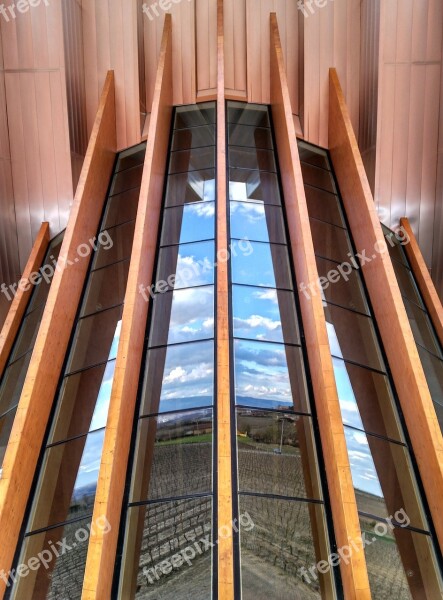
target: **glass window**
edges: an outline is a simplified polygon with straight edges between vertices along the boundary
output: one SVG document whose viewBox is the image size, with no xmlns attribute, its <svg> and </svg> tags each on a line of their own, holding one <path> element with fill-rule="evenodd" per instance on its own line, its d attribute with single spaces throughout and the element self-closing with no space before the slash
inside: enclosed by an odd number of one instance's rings
<svg viewBox="0 0 443 600">
<path fill-rule="evenodd" d="M 330 570 L 325 575 L 317 571 L 313 577 L 308 570 L 322 560 L 327 560 L 329 555 L 324 510 L 323 505 L 254 496 L 241 496 L 239 510 L 243 518 L 240 523 L 241 581 L 243 600 L 253 600 L 270 598 L 277 600 L 293 598 L 316 600 L 335 597 Z M 323 595 L 321 589 L 328 591 Z"/>
<path fill-rule="evenodd" d="M 231 146 L 229 152 L 229 166 L 249 170 L 255 170 L 271 172 L 276 172 L 276 165 L 273 151 L 256 148 L 237 147 Z"/>
<path fill-rule="evenodd" d="M 335 261 L 339 263 L 345 262 L 349 262 L 349 254 L 353 254 L 348 235 L 345 229 L 328 224 L 311 218 L 310 221 L 315 253 L 318 256 Z"/>
<path fill-rule="evenodd" d="M 386 371 L 376 336 L 372 320 L 368 317 L 331 305 L 324 306 L 328 336 L 332 355 L 336 357 L 355 362 L 361 365 L 381 371 Z"/>
<path fill-rule="evenodd" d="M 212 492 L 212 463 L 213 423 L 212 410 L 202 410 L 184 412 L 139 419 L 135 452 L 136 454 L 130 496 L 130 503 L 146 500 L 151 500 Z"/>
<path fill-rule="evenodd" d="M 28 353 L 15 362 L 9 365 L 4 373 L 0 388 L 0 416 L 18 404 L 26 376 L 32 353 L 28 351 Z"/>
<path fill-rule="evenodd" d="M 437 339 L 428 315 L 414 303 L 405 298 L 403 298 L 406 310 L 416 343 L 422 346 L 439 357 L 443 358 L 440 345 Z"/>
<path fill-rule="evenodd" d="M 20 327 L 19 334 L 12 353 L 9 361 L 13 361 L 22 356 L 29 351 L 33 349 L 40 325 L 45 305 L 43 304 L 30 313 L 24 318 Z"/>
<path fill-rule="evenodd" d="M 324 280 L 320 280 L 322 297 L 328 302 L 349 309 L 370 315 L 369 308 L 366 301 L 361 280 L 360 274 L 350 266 L 343 265 L 341 272 L 337 269 L 340 265 L 336 263 L 320 257 L 316 257 L 316 261 L 319 277 L 324 277 Z M 315 292 L 320 293 L 317 284 L 314 288 Z M 312 290 L 310 291 L 306 286 L 306 292 L 312 296 Z"/>
<path fill-rule="evenodd" d="M 115 172 L 119 172 L 144 163 L 145 156 L 146 152 L 146 141 L 140 144 L 122 152 L 119 154 Z"/>
<path fill-rule="evenodd" d="M 250 252 L 244 253 L 241 252 L 233 253 L 231 258 L 232 278 L 233 283 L 255 286 L 288 289 L 292 289 L 292 278 L 290 272 L 289 260 L 287 250 L 285 246 L 253 242 L 249 242 Z M 257 270 L 257 265 L 261 266 Z"/>
<path fill-rule="evenodd" d="M 125 295 L 130 262 L 129 260 L 125 260 L 95 271 L 91 272 L 80 315 L 81 317 L 86 316 L 123 303 Z"/>
<path fill-rule="evenodd" d="M 102 233 L 104 243 L 99 245 L 94 258 L 93 269 L 98 269 L 129 258 L 131 254 L 135 225 L 134 221 L 106 230 L 106 233 Z"/>
<path fill-rule="evenodd" d="M 132 167 L 120 172 L 116 173 L 113 178 L 109 194 L 111 196 L 122 193 L 126 191 L 140 186 L 143 170 L 143 164 L 139 164 L 138 166 Z"/>
<path fill-rule="evenodd" d="M 298 320 L 295 305 L 293 292 L 271 289 L 234 285 L 232 289 L 233 301 L 233 317 L 234 337 L 265 341 L 270 341 L 291 344 L 300 344 L 300 338 Z"/>
<path fill-rule="evenodd" d="M 231 101 L 228 103 L 227 114 L 227 121 L 236 125 L 246 125 L 258 127 L 263 127 L 267 128 L 270 127 L 270 121 L 267 106 L 262 106 L 255 104 L 253 105 L 240 102 Z"/>
<path fill-rule="evenodd" d="M 47 448 L 44 456 L 40 479 L 27 531 L 34 531 L 73 519 L 92 514 L 99 471 L 104 437 L 104 429 L 73 440 Z"/>
<path fill-rule="evenodd" d="M 274 173 L 270 173 L 263 171 L 253 171 L 245 169 L 239 169 L 231 168 L 229 171 L 229 196 L 231 200 L 241 201 L 260 202 L 267 204 L 281 205 L 281 201 L 277 175 Z"/>
<path fill-rule="evenodd" d="M 309 412 L 308 399 L 301 348 L 270 343 L 235 340 L 234 345 L 235 391 L 237 405 L 276 410 L 294 410 L 298 412 Z"/>
<path fill-rule="evenodd" d="M 214 337 L 214 289 L 211 285 L 206 287 L 189 288 L 161 294 L 156 294 L 153 306 L 153 316 L 149 341 L 150 346 L 157 346 L 209 339 Z"/>
<path fill-rule="evenodd" d="M 237 409 L 237 437 L 239 492 L 270 494 L 287 497 L 321 499 L 311 418 L 282 412 Z"/>
<path fill-rule="evenodd" d="M 201 103 L 192 105 L 177 107 L 175 113 L 174 129 L 184 129 L 216 123 L 216 111 L 214 103 L 210 102 L 211 103 Z"/>
<path fill-rule="evenodd" d="M 332 174 L 328 171 L 308 163 L 301 162 L 301 167 L 304 183 L 321 189 L 333 193 L 337 192 L 335 186 L 332 176 Z"/>
<path fill-rule="evenodd" d="M 215 232 L 215 202 L 198 202 L 177 207 L 165 209 L 164 214 L 161 241 L 161 246 L 177 244 L 181 244 L 203 240 L 213 239 Z"/>
<path fill-rule="evenodd" d="M 216 137 L 214 125 L 209 125 L 207 126 L 195 127 L 187 129 L 176 130 L 173 135 L 172 146 L 172 151 L 176 151 L 197 148 L 205 146 L 211 146 L 215 144 L 215 139 Z"/>
<path fill-rule="evenodd" d="M 283 220 L 282 211 L 280 207 L 248 202 L 238 202 L 230 201 L 230 217 L 231 237 L 239 239 L 245 238 L 255 241 L 277 243 L 286 243 L 286 239 Z"/>
<path fill-rule="evenodd" d="M 428 385 L 437 415 L 442 430 L 443 432 L 443 362 L 438 358 L 419 345 L 417 347 L 427 381 Z"/>
<path fill-rule="evenodd" d="M 228 126 L 229 144 L 241 147 L 248 147 L 264 149 L 273 149 L 272 135 L 270 129 L 252 126 L 232 124 Z"/>
<path fill-rule="evenodd" d="M 302 162 L 310 164 L 324 169 L 329 170 L 329 162 L 326 151 L 320 148 L 313 146 L 310 144 L 305 144 L 302 140 L 297 140 L 300 159 Z"/>
<path fill-rule="evenodd" d="M 27 308 L 26 314 L 28 314 L 38 306 L 45 303 L 47 298 L 52 280 L 51 276 L 46 278 L 42 278 L 38 285 L 34 286 L 30 303 Z M 65 231 L 62 231 L 51 241 L 48 249 L 47 254 L 42 266 L 49 265 L 55 270 L 55 266 L 59 256 L 64 237 Z M 49 275 L 49 268 L 48 273 Z"/>
<path fill-rule="evenodd" d="M 122 306 L 119 306 L 82 319 L 78 323 L 73 339 L 71 355 L 68 362 L 66 373 L 70 373 L 103 363 L 116 357 L 121 326 Z"/>
<path fill-rule="evenodd" d="M 333 225 L 343 227 L 345 226 L 344 218 L 336 195 L 326 191 L 305 184 L 305 193 L 310 217 L 318 220 L 327 222 Z"/>
<path fill-rule="evenodd" d="M 212 341 L 205 341 L 196 343 L 184 344 L 149 350 L 147 356 L 141 406 L 140 415 L 147 415 L 209 406 L 213 405 L 214 383 L 214 345 Z"/>
<path fill-rule="evenodd" d="M 162 248 L 159 255 L 156 283 L 156 291 L 164 291 L 173 287 L 176 289 L 214 284 L 214 257 L 215 251 L 214 242 L 210 241 Z"/>
<path fill-rule="evenodd" d="M 7 413 L 0 417 L 0 469 L 1 469 L 12 429 L 17 409 L 15 408 Z"/>
<path fill-rule="evenodd" d="M 103 230 L 109 229 L 130 221 L 135 221 L 136 217 L 140 193 L 140 188 L 137 187 L 133 189 L 111 197 L 108 200 L 104 219 L 103 220 L 100 229 Z"/>
<path fill-rule="evenodd" d="M 209 147 L 197 148 L 181 151 L 172 152 L 170 156 L 169 172 L 170 174 L 183 173 L 190 171 L 199 171 L 214 168 L 215 166 L 215 149 L 214 145 Z"/>
<path fill-rule="evenodd" d="M 167 207 L 178 206 L 195 202 L 209 202 L 215 200 L 215 172 L 213 168 L 208 170 L 194 171 L 173 175 L 169 175 L 167 179 L 167 187 L 165 205 Z"/>
<path fill-rule="evenodd" d="M 392 262 L 396 276 L 402 295 L 409 300 L 413 302 L 419 306 L 423 309 L 425 309 L 420 294 L 418 290 L 411 272 L 409 269 L 394 259 Z"/>
<path fill-rule="evenodd" d="M 91 368 L 71 376 L 66 377 L 63 382 L 59 397 L 57 408 L 48 442 L 52 444 L 97 430 L 106 426 L 107 418 L 115 367 L 115 359 L 106 364 Z"/>
<path fill-rule="evenodd" d="M 210 600 L 212 596 L 212 509 L 212 500 L 208 497 L 157 503 L 128 508 L 126 520 L 122 570 L 118 598 L 134 598 L 134 590 L 137 590 L 136 598 L 186 598 L 191 594 L 193 600 Z M 187 553 L 189 558 L 185 559 Z"/>
</svg>

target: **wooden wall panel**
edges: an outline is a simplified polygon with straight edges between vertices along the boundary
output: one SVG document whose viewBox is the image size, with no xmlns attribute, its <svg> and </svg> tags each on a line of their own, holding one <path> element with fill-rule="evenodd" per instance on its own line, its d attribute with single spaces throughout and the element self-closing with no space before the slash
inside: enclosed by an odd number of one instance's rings
<svg viewBox="0 0 443 600">
<path fill-rule="evenodd" d="M 73 195 L 70 153 L 63 46 L 63 30 L 60 2 L 54 2 L 32 7 L 25 14 L 17 14 L 16 18 L 7 22 L 2 17 L 0 24 L 2 39 L 5 89 L 8 123 L 19 254 L 21 271 L 25 266 L 42 221 L 49 221 L 53 236 L 66 226 Z"/>
<path fill-rule="evenodd" d="M 375 197 L 380 218 L 387 226 L 397 226 L 401 217 L 407 216 L 416 235 L 428 267 L 432 264 L 434 223 L 436 211 L 436 199 L 439 117 L 439 108 L 442 72 L 443 6 L 441 0 L 381 0 L 381 14 L 378 115 Z"/>
<path fill-rule="evenodd" d="M 247 42 L 245 33 L 246 31 L 246 0 L 224 0 L 224 37 L 225 59 L 225 86 L 227 95 L 233 98 L 237 97 L 245 101 L 247 97 Z"/>
<path fill-rule="evenodd" d="M 0 529 L 2 533 L 2 542 L 0 546 L 0 563 L 7 573 L 10 569 L 14 555 L 52 405 L 89 263 L 86 259 L 78 260 L 77 248 L 96 234 L 115 158 L 116 144 L 116 128 L 113 73 L 109 73 L 107 78 L 68 225 L 60 253 L 60 263 L 71 261 L 70 266 L 55 272 L 25 381 L 9 442 L 4 459 L 2 475 L 0 482 Z M 0 581 L 0 599 L 5 593 L 5 580 Z"/>
<path fill-rule="evenodd" d="M 215 98 L 217 91 L 217 0 L 195 0 L 196 4 L 196 43 L 197 55 L 196 59 L 197 69 L 197 94 L 198 98 L 210 97 Z"/>
<path fill-rule="evenodd" d="M 82 0 L 83 24 L 83 35 L 85 62 L 86 107 L 88 126 L 88 133 L 92 130 L 100 96 L 108 70 L 114 70 L 115 77 L 118 147 L 122 149 L 139 143 L 141 139 L 139 80 L 138 60 L 137 11 L 138 3 L 126 0 Z"/>
</svg>

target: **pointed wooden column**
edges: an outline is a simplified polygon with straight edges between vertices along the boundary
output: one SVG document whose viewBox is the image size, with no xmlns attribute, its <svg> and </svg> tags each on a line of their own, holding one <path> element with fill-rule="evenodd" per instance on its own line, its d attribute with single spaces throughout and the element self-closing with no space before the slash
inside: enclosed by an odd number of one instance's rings
<svg viewBox="0 0 443 600">
<path fill-rule="evenodd" d="M 369 600 L 371 596 L 364 552 L 360 540 L 361 534 L 355 496 L 334 373 L 322 301 L 320 295 L 314 295 L 309 299 L 299 291 L 301 313 L 307 342 L 307 350 L 323 451 L 336 539 L 338 547 L 347 546 L 352 539 L 358 547 L 358 551 L 353 552 L 347 564 L 342 560 L 340 566 L 346 600 Z M 299 156 L 283 57 L 276 16 L 273 12 L 271 16 L 271 105 L 283 186 L 292 254 L 299 282 L 317 282 L 318 276 Z"/>
<path fill-rule="evenodd" d="M 329 143 L 332 160 L 355 243 L 358 252 L 372 258 L 362 268 L 378 325 L 418 465 L 440 545 L 443 550 L 443 514 L 440 501 L 443 497 L 443 439 L 416 346 L 397 282 L 394 270 L 387 251 L 375 253 L 375 248 L 382 248 L 385 241 L 345 101 L 335 69 L 330 69 Z"/>
<path fill-rule="evenodd" d="M 41 266 L 47 249 L 49 244 L 49 223 L 44 222 L 41 226 L 23 274 L 18 286 L 16 294 L 12 301 L 8 314 L 0 334 L 0 379 L 1 379 L 15 340 L 33 290 L 33 284 L 29 280 L 31 275 L 37 272 Z"/>
<path fill-rule="evenodd" d="M 35 471 L 59 379 L 89 263 L 88 259 L 80 258 L 76 249 L 96 235 L 115 158 L 116 146 L 116 129 L 113 73 L 109 72 L 107 77 L 72 208 L 58 263 L 67 267 L 56 270 L 48 297 L 19 404 L 12 432 L 3 463 L 3 471 L 0 483 L 0 568 L 7 572 L 11 567 L 22 524 Z M 0 598 L 4 596 L 5 582 L 0 579 Z"/>
<path fill-rule="evenodd" d="M 172 112 L 172 26 L 171 15 L 167 14 L 165 19 L 145 159 L 123 315 L 121 331 L 100 469 L 92 522 L 106 518 L 111 527 L 109 532 L 99 530 L 92 532 L 89 545 L 82 596 L 83 600 L 96 599 L 105 600 L 110 598 L 129 454 L 149 306 L 140 292 L 140 285 L 149 286 L 153 284 L 154 266 L 158 236 Z"/>
</svg>

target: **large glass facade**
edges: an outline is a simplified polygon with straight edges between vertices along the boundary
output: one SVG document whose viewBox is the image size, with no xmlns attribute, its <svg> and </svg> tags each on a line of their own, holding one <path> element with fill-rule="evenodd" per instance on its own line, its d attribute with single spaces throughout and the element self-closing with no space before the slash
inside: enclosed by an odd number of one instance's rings
<svg viewBox="0 0 443 600">
<path fill-rule="evenodd" d="M 23 598 L 43 599 L 80 598 L 90 529 L 99 525 L 91 522 L 116 357 L 121 321 L 146 144 L 141 144 L 118 155 L 104 212 L 91 256 L 89 270 L 67 357 L 54 404 L 54 411 L 42 452 L 32 500 L 25 526 L 24 538 L 18 557 L 18 563 L 25 563 L 42 552 L 69 540 L 70 551 L 59 555 L 54 552 L 47 568 L 34 571 L 27 577 L 17 579 L 6 595 L 19 600 Z"/>
<path fill-rule="evenodd" d="M 325 151 L 298 141 L 315 254 L 320 278 L 318 282 L 302 282 L 299 290 L 308 295 L 321 294 L 324 308 L 335 374 L 362 531 L 368 541 L 365 551 L 373 597 L 400 600 L 441 598 L 443 591 L 431 526 L 425 508 L 401 414 L 360 271 L 360 264 L 355 253 L 328 155 Z M 375 253 L 370 260 L 378 260 Z"/>
<path fill-rule="evenodd" d="M 387 245 L 412 330 L 436 412 L 440 426 L 443 432 L 443 350 L 432 322 L 430 315 L 416 281 L 411 265 L 404 247 L 410 241 L 407 234 L 402 227 L 396 233 L 383 226 L 384 231 L 387 241 Z"/>
<path fill-rule="evenodd" d="M 318 561 L 327 559 L 332 550 L 328 535 L 326 498 L 323 486 L 315 432 L 317 426 L 312 404 L 308 373 L 304 355 L 303 341 L 295 294 L 295 287 L 286 234 L 285 219 L 268 107 L 228 101 L 228 145 L 231 269 L 233 396 L 236 416 L 233 435 L 236 452 L 237 477 L 235 482 L 240 526 L 239 537 L 239 592 L 244 600 L 300 598 L 336 598 L 334 570 L 321 574 L 314 568 Z M 310 568 L 316 574 L 307 576 Z"/>
<path fill-rule="evenodd" d="M 61 231 L 50 243 L 36 280 L 28 305 L 0 382 L 0 472 L 21 394 L 31 357 L 43 314 L 53 275 L 55 271 L 59 254 L 64 235 Z"/>
<path fill-rule="evenodd" d="M 128 477 L 128 490 L 122 520 L 120 568 L 115 586 L 116 597 L 124 599 L 192 598 L 196 600 L 209 600 L 213 592 L 213 462 L 215 415 L 214 399 L 215 221 L 216 202 L 215 185 L 215 103 L 206 103 L 175 110 L 154 288 L 143 292 L 150 306 L 145 355 L 134 434 L 132 459 Z"/>
</svg>

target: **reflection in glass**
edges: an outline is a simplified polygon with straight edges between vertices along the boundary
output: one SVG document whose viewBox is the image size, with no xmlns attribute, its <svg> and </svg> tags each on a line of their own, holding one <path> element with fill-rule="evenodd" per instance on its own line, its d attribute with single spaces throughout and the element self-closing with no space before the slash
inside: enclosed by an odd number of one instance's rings
<svg viewBox="0 0 443 600">
<path fill-rule="evenodd" d="M 28 353 L 12 364 L 7 368 L 2 379 L 0 389 L 0 416 L 18 404 L 27 372 L 32 353 L 28 351 Z"/>
<path fill-rule="evenodd" d="M 322 296 L 324 300 L 333 304 L 369 315 L 370 313 L 363 289 L 360 275 L 357 270 L 347 268 L 343 269 L 344 276 L 337 270 L 338 264 L 320 257 L 316 257 L 316 261 L 319 278 L 324 277 L 325 279 L 321 280 L 322 286 Z"/>
<path fill-rule="evenodd" d="M 315 254 L 324 258 L 331 259 L 339 263 L 345 262 L 349 262 L 349 254 L 352 254 L 352 250 L 346 230 L 311 218 L 310 222 Z"/>
<path fill-rule="evenodd" d="M 318 188 L 305 184 L 305 191 L 309 214 L 311 218 L 326 222 L 336 226 L 344 227 L 345 225 L 344 219 L 339 204 L 338 199 L 336 195 Z"/>
<path fill-rule="evenodd" d="M 245 169 L 239 169 L 231 168 L 229 171 L 229 196 L 231 200 L 241 201 L 260 202 L 267 204 L 281 205 L 280 194 L 277 175 L 274 173 L 270 173 L 263 171 L 253 171 Z"/>
<path fill-rule="evenodd" d="M 276 165 L 273 151 L 261 149 L 238 147 L 231 146 L 229 152 L 229 166 L 242 169 L 272 172 L 276 172 Z"/>
<path fill-rule="evenodd" d="M 214 168 L 215 166 L 215 149 L 214 145 L 209 147 L 197 148 L 181 151 L 172 152 L 170 156 L 171 158 L 169 166 L 169 174 L 184 173 L 190 171 L 199 171 Z"/>
<path fill-rule="evenodd" d="M 22 356 L 27 352 L 33 349 L 41 321 L 44 309 L 44 303 L 30 313 L 23 319 L 17 339 L 10 359 L 11 362 Z"/>
<path fill-rule="evenodd" d="M 302 354 L 300 348 L 269 343 L 235 340 L 234 346 L 235 390 L 237 405 L 273 409 L 294 410 L 300 412 L 309 412 Z"/>
<path fill-rule="evenodd" d="M 135 220 L 107 230 L 102 235 L 105 243 L 99 245 L 93 261 L 93 269 L 98 269 L 125 259 L 129 259 L 131 254 L 135 225 Z"/>
<path fill-rule="evenodd" d="M 282 211 L 280 207 L 248 202 L 237 202 L 231 201 L 230 206 L 230 232 L 232 238 L 242 239 L 245 238 L 255 241 L 277 243 L 286 243 Z"/>
<path fill-rule="evenodd" d="M 234 337 L 265 341 L 271 341 L 292 344 L 300 344 L 299 330 L 293 293 L 287 291 L 234 285 L 232 289 L 233 301 L 233 317 Z"/>
<path fill-rule="evenodd" d="M 139 165 L 132 167 L 120 172 L 116 173 L 113 178 L 109 194 L 109 196 L 117 195 L 134 188 L 139 187 L 142 175 L 143 169 L 143 164 L 139 164 Z"/>
<path fill-rule="evenodd" d="M 212 101 L 207 103 L 202 103 L 186 106 L 180 106 L 176 108 L 175 112 L 174 129 L 183 129 L 216 123 L 216 114 L 215 105 Z"/>
<path fill-rule="evenodd" d="M 237 438 L 239 491 L 301 498 L 322 499 L 319 485 L 318 472 L 315 455 L 311 418 L 292 414 L 272 411 L 264 411 L 237 409 Z"/>
<path fill-rule="evenodd" d="M 320 148 L 314 146 L 310 144 L 306 144 L 301 140 L 297 140 L 300 159 L 302 162 L 311 164 L 315 166 L 320 167 L 324 169 L 329 169 L 329 165 L 326 151 Z"/>
<path fill-rule="evenodd" d="M 329 542 L 326 528 L 324 509 L 321 504 L 314 504 L 255 496 L 240 496 L 239 513 L 245 515 L 240 528 L 241 572 L 242 600 L 255 600 L 259 599 L 286 600 L 290 598 L 299 598 L 305 600 L 318 600 L 335 597 L 332 575 L 329 570 L 325 575 L 318 573 L 318 580 L 303 574 L 320 560 L 327 560 L 329 555 Z M 322 587 L 325 591 L 323 596 L 321 592 Z"/>
<path fill-rule="evenodd" d="M 126 516 L 122 571 L 119 584 L 118 597 L 124 599 L 158 600 L 162 598 L 172 598 L 183 599 L 192 597 L 192 600 L 210 600 L 212 596 L 212 554 L 211 550 L 212 530 L 212 497 L 202 497 L 193 499 L 149 504 L 129 508 Z M 195 547 L 193 559 L 185 562 L 182 551 L 190 547 Z M 163 571 L 158 565 L 164 566 Z"/>
<path fill-rule="evenodd" d="M 161 246 L 176 244 L 181 244 L 214 238 L 215 216 L 215 203 L 211 202 L 200 202 L 185 205 L 178 207 L 170 208 L 164 211 L 164 216 L 161 240 Z"/>
<path fill-rule="evenodd" d="M 232 279 L 233 283 L 264 287 L 287 289 L 292 289 L 292 278 L 290 272 L 288 253 L 286 246 L 253 242 L 248 243 L 252 252 L 244 253 L 233 253 L 231 259 Z M 259 270 L 255 267 L 260 264 Z"/>
<path fill-rule="evenodd" d="M 176 151 L 197 148 L 205 146 L 210 146 L 215 144 L 215 125 L 206 126 L 194 127 L 190 129 L 184 129 L 175 131 L 173 135 L 172 144 L 172 151 Z"/>
<path fill-rule="evenodd" d="M 199 411 L 190 411 L 140 419 L 138 429 L 135 451 L 135 459 L 130 496 L 130 503 L 149 500 L 212 492 L 212 437 L 213 425 L 212 410 L 201 410 Z"/>
<path fill-rule="evenodd" d="M 86 316 L 102 310 L 116 306 L 123 303 L 126 290 L 126 286 L 129 270 L 130 260 L 125 260 L 92 272 L 91 272 L 87 288 L 84 296 L 83 305 L 80 313 L 80 317 Z"/>
<path fill-rule="evenodd" d="M 404 297 L 413 302 L 426 311 L 425 307 L 411 271 L 406 267 L 398 262 L 397 260 L 393 260 L 392 262 L 401 293 Z"/>
<path fill-rule="evenodd" d="M 236 146 L 250 147 L 254 147 L 262 149 L 272 149 L 273 147 L 272 137 L 270 129 L 247 125 L 231 124 L 228 126 L 229 144 Z"/>
<path fill-rule="evenodd" d="M 443 356 L 440 345 L 438 341 L 429 317 L 423 310 L 407 299 L 403 298 L 404 303 L 411 327 L 416 344 L 422 346 L 434 354 L 443 359 Z"/>
<path fill-rule="evenodd" d="M 115 172 L 119 172 L 123 170 L 127 169 L 143 164 L 146 152 L 146 142 L 142 142 L 142 143 L 136 146 L 130 148 L 124 151 L 119 154 Z"/>
<path fill-rule="evenodd" d="M 100 229 L 105 230 L 130 221 L 135 221 L 140 193 L 140 189 L 138 187 L 133 189 L 111 197 L 108 200 L 104 219 L 101 225 Z"/>
<path fill-rule="evenodd" d="M 240 102 L 231 101 L 228 103 L 227 116 L 228 123 L 232 123 L 236 125 L 244 125 L 269 128 L 270 126 L 270 121 L 268 111 L 268 107 L 264 105 L 262 106 L 255 104 L 253 105 Z"/>
<path fill-rule="evenodd" d="M 153 317 L 149 342 L 150 347 L 214 338 L 214 286 L 196 287 L 160 294 L 156 294 L 153 305 Z"/>
<path fill-rule="evenodd" d="M 17 409 L 18 408 L 14 408 L 7 413 L 0 417 L 0 466 L 2 465 L 9 439 Z"/>
<path fill-rule="evenodd" d="M 213 284 L 214 282 L 214 262 L 215 246 L 213 241 L 208 241 L 161 248 L 159 254 L 156 282 L 156 291 L 163 291 L 174 288 L 177 289 Z M 165 283 L 163 288 L 159 289 L 160 281 Z"/>
<path fill-rule="evenodd" d="M 332 193 L 336 193 L 335 185 L 331 173 L 324 169 L 307 163 L 302 162 L 301 167 L 304 183 L 321 189 Z"/>
<path fill-rule="evenodd" d="M 208 170 L 196 171 L 173 175 L 168 176 L 165 206 L 168 207 L 178 206 L 195 202 L 207 202 L 215 200 L 215 172 L 213 168 Z"/>
<path fill-rule="evenodd" d="M 49 291 L 52 280 L 50 276 L 42 279 L 33 289 L 31 300 L 27 308 L 26 315 L 42 304 L 45 304 Z M 65 231 L 62 231 L 51 241 L 44 261 L 42 267 L 43 268 L 48 265 L 55 270 L 55 266 L 59 256 L 64 237 Z M 49 268 L 46 272 L 49 274 Z"/>
<path fill-rule="evenodd" d="M 184 344 L 149 350 L 147 356 L 141 406 L 140 415 L 147 415 L 209 406 L 213 405 L 214 381 L 214 346 L 212 341 Z"/>
<path fill-rule="evenodd" d="M 442 431 L 443 431 L 443 361 L 427 351 L 427 350 L 418 345 L 417 348 L 423 367 L 428 385 L 436 412 Z"/>
</svg>

